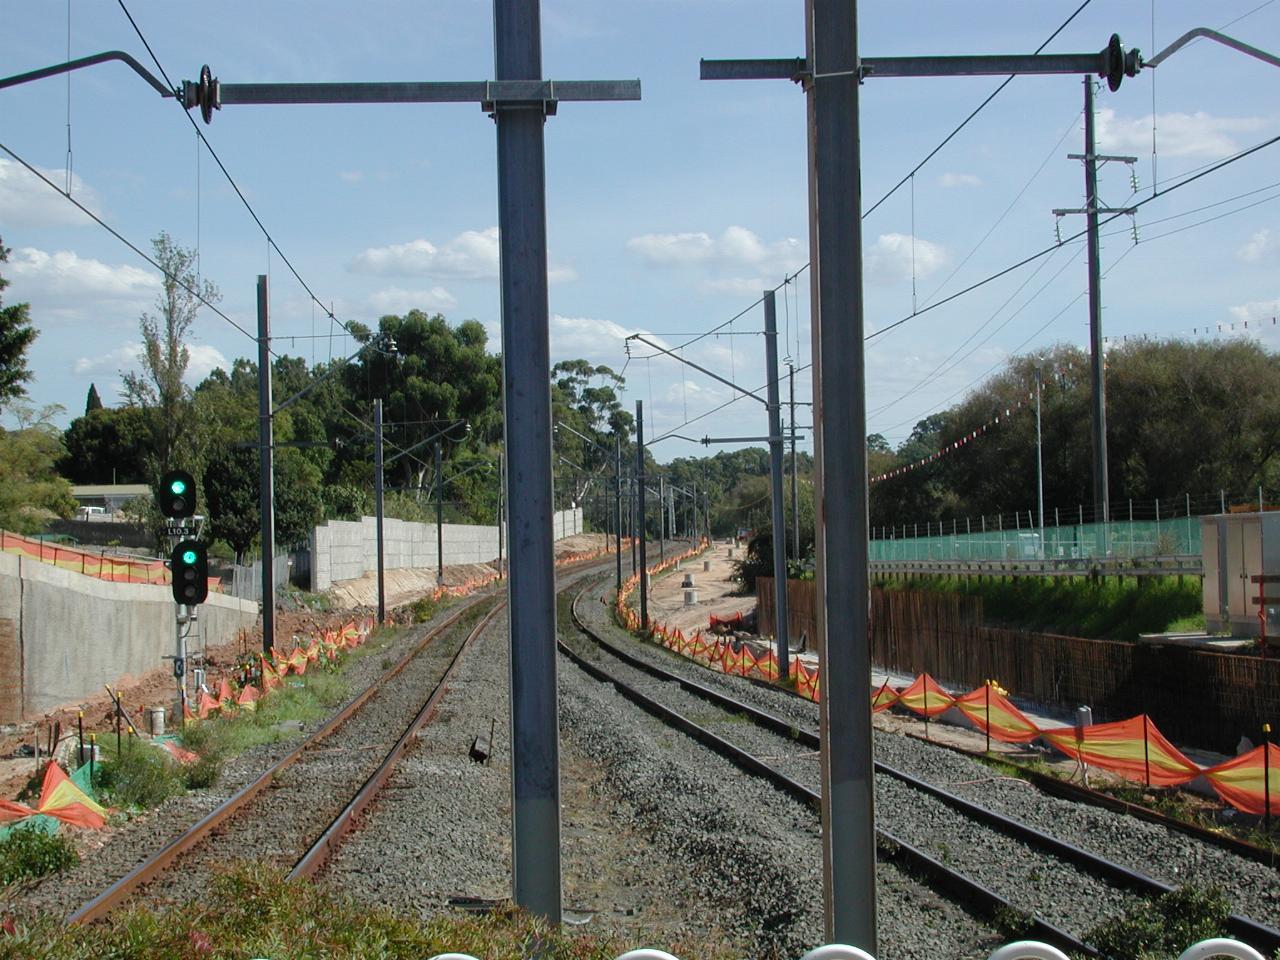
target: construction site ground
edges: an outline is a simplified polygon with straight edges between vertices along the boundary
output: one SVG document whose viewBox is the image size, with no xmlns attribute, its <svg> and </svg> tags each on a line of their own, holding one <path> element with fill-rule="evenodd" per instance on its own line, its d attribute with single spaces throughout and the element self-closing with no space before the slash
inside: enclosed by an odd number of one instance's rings
<svg viewBox="0 0 1280 960">
<path fill-rule="evenodd" d="M 741 559 L 746 548 L 728 541 L 716 541 L 697 558 L 682 562 L 680 570 L 654 576 L 648 600 L 650 619 L 681 630 L 687 637 L 698 629 L 707 630 L 710 615 L 729 619 L 739 613 L 745 616 L 754 610 L 756 602 L 754 595 L 740 593 L 742 586 L 738 578 L 737 560 Z M 682 583 L 685 573 L 692 573 L 698 600 L 695 604 L 685 605 Z M 658 562 L 657 552 L 651 544 L 646 556 L 651 566 Z"/>
</svg>

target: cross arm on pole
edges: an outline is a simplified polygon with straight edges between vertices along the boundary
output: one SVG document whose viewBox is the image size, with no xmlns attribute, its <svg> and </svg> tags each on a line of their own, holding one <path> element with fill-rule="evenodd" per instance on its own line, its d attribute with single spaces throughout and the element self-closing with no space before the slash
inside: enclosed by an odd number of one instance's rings
<svg viewBox="0 0 1280 960">
<path fill-rule="evenodd" d="M 968 76 L 1019 74 L 1096 74 L 1107 79 L 1111 90 L 1117 90 L 1124 76 L 1133 77 L 1144 64 L 1137 49 L 1125 51 L 1118 35 L 1113 34 L 1107 46 L 1098 53 L 949 56 L 866 57 L 859 59 L 855 70 L 860 80 L 888 77 Z M 775 59 L 723 60 L 701 60 L 700 78 L 705 80 L 788 79 L 806 84 L 814 79 L 813 70 L 804 58 L 781 58 Z"/>
<path fill-rule="evenodd" d="M 639 334 L 632 334 L 628 339 L 634 339 L 699 371 L 734 390 L 767 406 L 767 401 L 756 393 L 745 389 L 708 369 L 686 359 Z"/>
<path fill-rule="evenodd" d="M 187 110 L 199 106 L 206 124 L 211 121 L 213 111 L 228 105 L 371 103 L 478 103 L 487 112 L 510 107 L 536 107 L 553 116 L 559 102 L 640 100 L 641 95 L 639 79 L 575 81 L 509 79 L 505 80 L 401 82 L 221 83 L 206 66 L 201 68 L 199 81 L 183 81 L 182 101 Z"/>
</svg>

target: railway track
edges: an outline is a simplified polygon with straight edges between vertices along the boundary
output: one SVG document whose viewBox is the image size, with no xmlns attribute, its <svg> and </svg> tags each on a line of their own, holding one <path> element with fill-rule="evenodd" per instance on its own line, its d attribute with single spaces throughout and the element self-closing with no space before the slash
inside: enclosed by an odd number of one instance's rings
<svg viewBox="0 0 1280 960">
<path fill-rule="evenodd" d="M 1082 936 L 1099 918 L 1097 910 L 1081 906 L 1116 905 L 1170 891 L 1171 887 L 1132 867 L 1111 860 L 884 763 L 876 763 L 880 853 L 990 917 L 1021 917 L 1028 934 L 1071 950 L 1094 953 Z M 585 622 L 578 607 L 585 590 L 573 602 L 573 623 L 590 644 L 561 644 L 561 650 L 590 675 L 615 687 L 624 697 L 815 810 L 820 805 L 817 732 L 790 716 L 782 716 L 690 678 L 687 671 L 663 668 L 654 661 L 668 658 L 635 656 L 604 639 Z M 1235 913 L 1229 920 L 1230 933 L 1267 953 L 1280 948 L 1280 929 Z M 951 850 L 946 837 L 958 814 L 966 823 L 964 839 Z M 1077 911 L 1091 918 L 1082 925 L 1073 918 Z"/>
<path fill-rule="evenodd" d="M 505 608 L 506 600 L 487 593 L 470 599 L 428 631 L 396 662 L 333 717 L 179 835 L 138 861 L 132 868 L 67 914 L 68 925 L 96 922 L 144 893 L 153 901 L 178 902 L 198 895 L 211 869 L 232 859 L 249 857 L 290 869 L 290 877 L 312 876 L 322 868 L 387 781 L 424 723 L 430 718 L 472 644 Z M 595 574 L 602 561 L 587 561 L 569 569 L 572 581 L 588 573 Z"/>
</svg>

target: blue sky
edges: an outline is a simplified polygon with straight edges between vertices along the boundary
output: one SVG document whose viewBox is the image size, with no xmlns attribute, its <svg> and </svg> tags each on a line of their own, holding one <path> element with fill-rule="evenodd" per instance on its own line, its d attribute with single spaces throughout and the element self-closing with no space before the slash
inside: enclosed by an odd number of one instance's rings
<svg viewBox="0 0 1280 960">
<path fill-rule="evenodd" d="M 803 95 L 787 81 L 699 82 L 698 58 L 803 55 L 801 1 L 544 0 L 544 72 L 550 79 L 641 79 L 641 103 L 564 104 L 546 126 L 553 359 L 582 357 L 626 371 L 628 408 L 643 398 L 649 435 L 675 430 L 695 437 L 763 434 L 763 410 L 747 400 L 681 429 L 681 423 L 730 399 L 728 388 L 639 346 L 626 354 L 624 336 L 647 331 L 671 347 L 734 316 L 808 260 Z M 494 126 L 476 105 L 226 107 L 204 131 L 275 240 L 319 298 L 345 320 L 367 322 L 414 306 L 498 328 Z M 73 195 L 142 248 L 162 229 L 200 252 L 201 272 L 222 289 L 224 311 L 252 330 L 255 276 L 270 274 L 275 346 L 310 359 L 350 353 L 349 341 L 300 339 L 334 329 L 268 245 L 172 100 L 161 99 L 121 64 L 0 91 L 0 142 L 64 186 L 70 138 Z M 918 174 L 865 220 L 867 331 L 887 326 L 1055 241 L 1053 209 L 1083 204 L 1083 170 L 1065 155 L 1083 151 L 1082 86 L 1078 77 L 1018 78 Z M 204 4 L 127 0 L 127 6 L 175 84 L 208 63 L 223 81 L 483 80 L 493 75 L 491 4 L 478 2 L 336 4 L 321 0 Z M 1268 322 L 1280 309 L 1279 144 L 1141 208 L 1137 246 L 1121 221 L 1104 231 L 1104 329 L 1109 336 L 1179 335 L 1219 324 Z M 134 366 L 140 314 L 156 299 L 156 271 L 0 153 L 0 237 L 12 250 L 5 301 L 28 300 L 41 335 L 31 352 L 33 401 L 80 413 L 91 380 L 112 404 L 122 371 Z M 867 355 L 868 428 L 899 442 L 919 418 L 958 401 L 1012 353 L 1087 340 L 1084 249 L 1077 243 L 874 339 Z M 1280 70 L 1204 41 L 1096 99 L 1101 150 L 1136 156 L 1137 196 L 1123 165 L 1107 165 L 1099 181 L 1104 203 L 1136 202 L 1193 171 L 1280 133 Z M 905 0 L 859 4 L 862 55 L 1032 52 L 1079 6 L 1079 1 L 955 3 Z M 991 78 L 868 80 L 861 89 L 864 210 L 880 198 L 1001 81 Z M 1094 2 L 1054 40 L 1049 52 L 1097 51 L 1113 31 L 1148 55 L 1194 26 L 1211 26 L 1269 51 L 1280 52 L 1280 2 Z M 152 64 L 118 3 L 5 1 L 0 73 L 10 76 L 67 58 L 118 48 Z M 684 354 L 754 390 L 765 382 L 760 336 L 703 338 Z M 192 376 L 254 352 L 253 343 L 208 310 L 198 320 Z M 807 278 L 778 293 L 779 322 L 798 365 L 810 360 Z M 653 450 L 660 461 L 702 450 L 673 438 Z M 759 307 L 732 324 L 734 334 L 758 333 L 764 321 Z M 800 374 L 796 398 L 808 400 L 812 383 Z M 1275 328 L 1259 335 L 1280 347 Z"/>
</svg>

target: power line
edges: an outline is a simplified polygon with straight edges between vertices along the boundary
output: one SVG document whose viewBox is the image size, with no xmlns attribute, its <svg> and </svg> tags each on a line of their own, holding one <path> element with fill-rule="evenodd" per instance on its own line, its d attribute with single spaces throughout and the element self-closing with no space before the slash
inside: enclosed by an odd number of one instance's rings
<svg viewBox="0 0 1280 960">
<path fill-rule="evenodd" d="M 272 236 L 215 150 L 182 102 L 179 96 L 174 99 L 183 115 L 190 124 L 245 208 L 268 242 L 269 250 L 273 248 L 315 304 L 321 308 L 332 322 L 337 323 L 345 332 L 354 336 L 347 323 L 338 318 L 333 311 L 322 303 Z M 151 46 L 127 7 L 123 0 L 117 0 L 120 7 L 170 89 L 177 90 Z"/>
<path fill-rule="evenodd" d="M 932 409 L 918 416 L 894 424 L 884 429 L 891 430 L 919 420 L 944 407 L 953 399 L 984 380 L 1006 362 L 1002 360 L 988 369 L 964 386 L 955 391 Z M 1011 350 L 1009 355 L 1014 355 L 1029 343 L 1038 337 L 1080 300 L 1088 291 L 1081 291 L 1029 336 Z M 1111 271 L 1123 261 L 1136 247 L 1130 245 L 1107 269 L 1102 275 L 1104 278 L 1110 275 Z"/>
<path fill-rule="evenodd" d="M 893 187 L 872 206 L 861 215 L 863 221 L 906 183 L 939 152 L 1003 90 L 1018 75 L 1014 74 L 1006 78 L 1000 85 Z M 763 303 L 763 296 L 733 317 L 708 331 L 680 344 L 681 348 L 687 346 L 715 333 Z M 1044 50 L 1093 0 L 1083 0 L 1079 7 L 1051 33 L 1049 37 L 1033 52 L 1037 54 Z M 775 292 L 784 287 L 811 266 L 807 263 L 771 291 Z"/>
<path fill-rule="evenodd" d="M 957 299 L 1049 254 L 1063 244 L 1070 243 L 1083 237 L 1088 232 L 1087 227 L 1068 237 L 1060 243 L 1054 244 L 1015 263 L 942 299 L 896 321 L 868 335 L 867 340 L 880 336 L 910 321 Z M 1112 215 L 1101 221 L 1099 226 L 1105 225 L 1124 215 L 1251 155 L 1280 141 L 1280 134 L 1208 167 L 1193 175 L 1185 178 L 1162 190 L 1158 190 L 1121 212 Z"/>
<path fill-rule="evenodd" d="M 1000 93 L 1016 78 L 1017 73 L 1009 76 L 907 174 L 861 216 L 864 220 L 908 181 L 960 132 Z M 1040 54 L 1093 0 L 1085 0 L 1033 53 Z"/>
<path fill-rule="evenodd" d="M 40 171 L 6 145 L 0 142 L 0 148 L 33 175 L 38 178 L 140 257 L 157 269 L 168 279 L 176 283 L 202 304 L 251 340 L 257 342 L 258 338 L 230 317 L 195 289 L 189 286 L 180 278 L 166 270 L 154 259 L 72 196 L 64 192 Z M 273 356 L 280 357 L 272 351 Z"/>
</svg>

